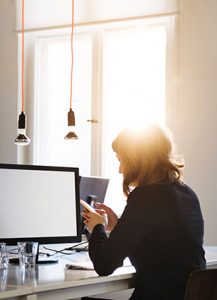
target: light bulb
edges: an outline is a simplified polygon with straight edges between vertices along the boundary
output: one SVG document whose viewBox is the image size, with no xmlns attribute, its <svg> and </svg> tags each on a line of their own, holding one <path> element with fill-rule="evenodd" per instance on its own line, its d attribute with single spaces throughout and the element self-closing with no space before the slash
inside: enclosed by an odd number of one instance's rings
<svg viewBox="0 0 217 300">
<path fill-rule="evenodd" d="M 25 126 L 26 124 L 26 117 L 23 110 L 19 116 L 18 123 L 18 133 L 17 137 L 14 141 L 15 144 L 21 146 L 25 146 L 29 144 L 30 143 L 30 139 L 28 138 L 26 134 L 26 130 Z"/>
<path fill-rule="evenodd" d="M 78 137 L 75 133 L 74 130 L 74 126 L 69 126 L 68 125 L 69 131 L 65 137 L 63 138 L 71 140 L 72 139 L 78 139 Z"/>
</svg>

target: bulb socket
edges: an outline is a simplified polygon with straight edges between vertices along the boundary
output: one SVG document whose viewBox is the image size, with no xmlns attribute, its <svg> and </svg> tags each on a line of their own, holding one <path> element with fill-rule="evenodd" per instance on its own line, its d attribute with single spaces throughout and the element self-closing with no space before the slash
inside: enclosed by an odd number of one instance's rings
<svg viewBox="0 0 217 300">
<path fill-rule="evenodd" d="M 68 126 L 75 126 L 75 117 L 74 113 L 70 107 L 70 109 L 68 113 Z"/>
</svg>

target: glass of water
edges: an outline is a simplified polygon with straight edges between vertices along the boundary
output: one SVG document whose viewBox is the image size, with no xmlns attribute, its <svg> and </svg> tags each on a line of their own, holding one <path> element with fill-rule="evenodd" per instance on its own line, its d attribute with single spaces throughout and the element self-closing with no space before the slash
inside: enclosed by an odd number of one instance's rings
<svg viewBox="0 0 217 300">
<path fill-rule="evenodd" d="M 33 268 L 35 267 L 37 254 L 38 248 L 38 243 L 36 242 L 30 242 L 26 241 L 28 242 L 18 242 L 17 245 L 18 249 L 19 265 L 22 266 L 29 268 Z"/>
<path fill-rule="evenodd" d="M 6 243 L 0 243 L 0 269 L 7 269 L 8 267 L 9 260 L 8 257 L 7 252 Z"/>
</svg>

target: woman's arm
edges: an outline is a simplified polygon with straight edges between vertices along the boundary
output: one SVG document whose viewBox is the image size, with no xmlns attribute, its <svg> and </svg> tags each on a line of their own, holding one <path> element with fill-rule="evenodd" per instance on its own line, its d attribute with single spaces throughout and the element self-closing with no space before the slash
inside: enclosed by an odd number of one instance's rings
<svg viewBox="0 0 217 300">
<path fill-rule="evenodd" d="M 93 231 L 89 240 L 89 254 L 92 261 L 94 265 L 96 272 L 100 275 L 107 275 L 111 274 L 114 270 L 122 265 L 125 258 L 130 256 L 138 247 L 144 239 L 144 237 L 149 234 L 151 229 L 149 225 L 149 217 L 146 213 L 146 200 L 138 198 L 138 193 L 132 193 L 128 201 L 124 211 L 121 217 L 114 228 L 110 234 L 108 238 L 106 234 L 105 226 L 101 224 L 96 225 L 93 229 Z"/>
</svg>

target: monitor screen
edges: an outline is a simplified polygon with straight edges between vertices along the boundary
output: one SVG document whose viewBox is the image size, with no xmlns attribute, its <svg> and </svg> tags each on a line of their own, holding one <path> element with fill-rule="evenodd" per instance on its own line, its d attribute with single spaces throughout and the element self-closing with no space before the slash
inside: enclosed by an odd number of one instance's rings
<svg viewBox="0 0 217 300">
<path fill-rule="evenodd" d="M 91 201 L 94 201 L 102 203 L 104 202 L 104 200 L 106 193 L 109 181 L 109 179 L 100 177 L 95 177 L 91 176 L 93 177 L 81 177 L 80 180 L 80 198 L 87 202 L 91 205 L 92 204 Z"/>
<path fill-rule="evenodd" d="M 81 241 L 80 219 L 79 172 L 78 168 L 66 167 L 38 166 L 4 164 L 0 164 L 0 189 L 1 193 L 0 200 L 1 207 L 0 212 L 0 242 L 5 242 L 9 245 L 14 245 L 19 241 L 37 241 L 41 244 L 70 243 Z"/>
</svg>

